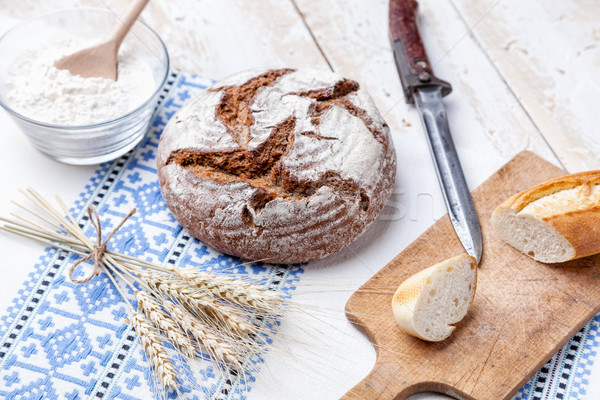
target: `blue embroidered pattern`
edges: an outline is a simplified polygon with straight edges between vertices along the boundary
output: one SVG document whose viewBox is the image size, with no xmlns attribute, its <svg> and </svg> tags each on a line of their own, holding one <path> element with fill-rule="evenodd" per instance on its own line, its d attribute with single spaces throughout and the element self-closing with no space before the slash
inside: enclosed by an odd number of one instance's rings
<svg viewBox="0 0 600 400">
<path fill-rule="evenodd" d="M 46 249 L 7 315 L 2 318 L 0 337 L 0 399 L 146 399 L 152 397 L 154 380 L 134 332 L 124 321 L 127 317 L 126 306 L 107 276 L 101 275 L 84 284 L 74 284 L 68 278 L 68 268 L 77 258 L 59 250 Z M 210 82 L 196 76 L 173 73 L 161 96 L 161 102 L 148 135 L 136 150 L 111 163 L 103 164 L 91 179 L 71 210 L 88 236 L 96 235 L 85 211 L 90 204 L 95 206 L 101 218 L 103 232 L 109 232 L 134 206 L 139 211 L 118 231 L 109 244 L 110 249 L 154 262 L 170 265 L 196 266 L 208 270 L 246 274 L 266 284 L 290 292 L 302 271 L 300 267 L 281 268 L 260 264 L 239 266 L 238 260 L 216 252 L 191 237 L 177 223 L 166 207 L 156 177 L 156 151 L 160 134 L 168 120 L 195 91 L 205 88 Z M 183 368 L 187 381 L 198 382 L 205 392 L 185 392 L 181 398 L 202 399 L 216 393 L 219 399 L 238 399 L 246 397 L 237 387 L 248 387 L 248 382 L 224 380 L 208 362 L 200 362 L 192 368 L 183 366 L 180 359 L 174 362 Z M 74 276 L 83 276 L 85 267 L 78 267 Z M 259 365 L 262 361 L 257 358 L 247 361 Z"/>
<path fill-rule="evenodd" d="M 591 367 L 597 354 L 597 350 L 600 346 L 600 314 L 597 315 L 585 326 L 561 349 L 551 359 L 520 391 L 513 400 L 571 399 L 585 399 L 587 394 L 586 389 L 589 383 L 588 377 L 591 373 Z"/>
<path fill-rule="evenodd" d="M 105 275 L 101 275 L 84 284 L 78 285 L 68 281 L 67 270 L 76 258 L 62 251 L 46 249 L 0 324 L 0 398 L 32 400 L 49 399 L 109 399 L 140 400 L 152 398 L 153 380 L 137 339 L 129 326 L 123 323 L 128 314 L 119 294 Z M 212 83 L 197 76 L 173 73 L 163 92 L 151 131 L 135 151 L 111 163 L 103 164 L 89 181 L 71 211 L 89 236 L 95 235 L 85 211 L 89 204 L 96 206 L 101 217 L 104 232 L 109 232 L 134 206 L 139 210 L 115 236 L 109 245 L 111 249 L 162 264 L 194 266 L 208 270 L 246 274 L 261 279 L 265 284 L 291 292 L 302 271 L 300 267 L 279 268 L 260 264 L 240 266 L 235 259 L 216 252 L 193 239 L 177 224 L 163 201 L 156 177 L 155 163 L 158 140 L 167 121 L 195 91 L 202 89 Z M 515 400 L 554 399 L 585 399 L 592 364 L 600 347 L 600 314 L 574 336 L 515 396 Z M 250 388 L 253 377 L 249 375 L 247 382 L 223 380 L 209 363 L 186 367 L 176 360 L 189 381 L 201 382 L 204 390 L 199 393 L 186 392 L 180 397 L 199 400 L 211 396 L 220 400 L 245 398 L 244 392 L 236 389 L 243 387 Z M 256 357 L 247 362 L 261 365 L 262 359 Z M 78 269 L 75 274 L 81 276 L 85 273 Z"/>
</svg>

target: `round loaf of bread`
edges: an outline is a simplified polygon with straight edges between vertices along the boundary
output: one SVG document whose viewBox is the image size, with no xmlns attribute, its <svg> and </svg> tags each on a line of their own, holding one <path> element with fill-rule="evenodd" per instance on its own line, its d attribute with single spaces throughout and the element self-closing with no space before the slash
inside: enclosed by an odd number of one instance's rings
<svg viewBox="0 0 600 400">
<path fill-rule="evenodd" d="M 395 178 L 396 158 L 388 127 L 368 94 L 357 83 L 334 73 L 311 70 L 280 69 L 243 72 L 219 82 L 188 103 L 170 119 L 161 137 L 157 157 L 159 182 L 166 203 L 179 223 L 202 242 L 224 253 L 250 260 L 274 263 L 301 263 L 321 258 L 341 249 L 356 239 L 373 221 L 389 198 Z"/>
</svg>

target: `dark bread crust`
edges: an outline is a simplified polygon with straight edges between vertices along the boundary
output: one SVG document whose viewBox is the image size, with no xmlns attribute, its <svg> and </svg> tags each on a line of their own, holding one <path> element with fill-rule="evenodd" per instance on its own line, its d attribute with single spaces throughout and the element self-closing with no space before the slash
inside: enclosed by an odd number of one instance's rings
<svg viewBox="0 0 600 400">
<path fill-rule="evenodd" d="M 389 135 L 389 129 L 379 114 L 374 115 L 352 103 L 360 88 L 357 82 L 341 78 L 326 86 L 315 84 L 317 88 L 281 94 L 306 99 L 311 102 L 305 113 L 295 112 L 272 126 L 260 127 L 270 129 L 269 136 L 257 144 L 253 131 L 257 126 L 253 106 L 258 95 L 268 90 L 286 75 L 293 74 L 294 70 L 269 70 L 239 84 L 213 86 L 208 93 L 222 94 L 217 104 L 205 106 L 196 102 L 190 107 L 213 107 L 212 121 L 198 121 L 195 137 L 215 133 L 205 126 L 217 126 L 236 144 L 219 149 L 207 145 L 182 146 L 176 143 L 179 123 L 189 123 L 195 115 L 183 122 L 177 115 L 172 118 L 164 132 L 159 147 L 158 176 L 165 201 L 178 221 L 195 237 L 222 252 L 252 260 L 262 260 L 274 263 L 299 263 L 321 258 L 346 246 L 365 230 L 380 211 L 388 198 L 395 178 L 395 153 Z M 324 170 L 310 179 L 306 177 L 312 162 L 318 165 L 321 158 L 327 159 L 329 146 L 322 145 L 352 139 L 349 135 L 357 135 L 371 132 L 370 149 L 364 153 L 373 159 L 366 162 L 378 171 L 364 171 L 365 176 L 346 174 L 344 170 Z M 362 121 L 363 132 L 348 131 L 348 136 L 323 134 L 321 123 L 333 107 L 344 109 L 349 115 Z M 299 169 L 285 164 L 295 160 L 290 151 L 304 148 L 305 141 L 311 141 L 317 152 L 314 160 L 307 158 Z M 299 128 L 306 125 L 308 119 L 313 129 L 308 130 Z M 332 79 L 328 73 L 314 72 Z M 338 128 L 343 134 L 345 126 Z"/>
</svg>

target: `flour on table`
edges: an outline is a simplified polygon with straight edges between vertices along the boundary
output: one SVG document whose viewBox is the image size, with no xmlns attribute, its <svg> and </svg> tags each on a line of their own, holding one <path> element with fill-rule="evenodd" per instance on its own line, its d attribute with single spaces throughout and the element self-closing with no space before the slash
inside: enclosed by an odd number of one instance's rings
<svg viewBox="0 0 600 400">
<path fill-rule="evenodd" d="M 11 67 L 6 85 L 8 90 L 7 103 L 14 111 L 37 121 L 51 124 L 72 126 L 102 123 L 124 115 L 142 105 L 152 94 L 155 88 L 154 79 L 149 66 L 134 49 L 125 47 L 119 52 L 118 77 L 117 82 L 103 78 L 84 78 L 54 67 L 54 61 L 94 44 L 74 41 L 64 41 L 48 47 L 26 53 Z"/>
</svg>

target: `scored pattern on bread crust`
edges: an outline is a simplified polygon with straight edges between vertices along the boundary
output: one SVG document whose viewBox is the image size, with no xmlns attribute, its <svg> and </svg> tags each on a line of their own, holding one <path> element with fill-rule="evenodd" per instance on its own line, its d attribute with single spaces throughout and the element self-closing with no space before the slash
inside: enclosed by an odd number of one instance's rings
<svg viewBox="0 0 600 400">
<path fill-rule="evenodd" d="M 250 109 L 250 104 L 260 88 L 270 86 L 280 77 L 292 71 L 291 69 L 282 69 L 278 70 L 272 70 L 251 79 L 242 85 L 236 85 L 209 89 L 209 91 L 216 92 L 225 91 L 225 94 L 217 108 L 217 116 L 224 124 L 228 128 L 228 132 L 237 143 L 243 148 L 247 148 L 250 141 L 250 129 L 254 121 Z"/>
<path fill-rule="evenodd" d="M 270 201 L 276 198 L 286 198 L 297 200 L 303 197 L 311 197 L 321 186 L 328 186 L 343 197 L 360 196 L 361 210 L 366 211 L 369 206 L 370 200 L 364 189 L 350 179 L 344 179 L 337 173 L 330 171 L 323 174 L 315 181 L 299 180 L 277 164 L 282 156 L 287 154 L 294 140 L 296 119 L 293 115 L 273 128 L 270 137 L 255 149 L 248 148 L 251 138 L 251 128 L 254 122 L 250 106 L 259 89 L 273 84 L 277 79 L 294 70 L 288 69 L 272 70 L 251 79 L 242 85 L 213 88 L 209 91 L 226 91 L 217 109 L 217 115 L 227 128 L 229 134 L 241 148 L 228 151 L 208 152 L 192 148 L 173 150 L 167 159 L 166 164 L 175 163 L 203 178 L 223 183 L 235 180 L 242 181 L 259 190 L 251 200 L 251 207 L 258 212 Z M 311 120 L 318 127 L 322 115 L 334 105 L 342 106 L 352 115 L 361 119 L 378 142 L 387 147 L 387 142 L 366 112 L 352 104 L 347 98 L 349 94 L 357 91 L 360 87 L 357 82 L 343 78 L 332 86 L 294 94 L 303 97 L 308 97 L 316 100 L 309 109 Z M 300 132 L 300 134 L 324 140 L 336 140 L 336 138 L 322 136 L 313 130 Z M 246 221 L 251 223 L 250 215 L 246 213 Z"/>
<path fill-rule="evenodd" d="M 371 224 L 389 197 L 395 177 L 396 159 L 388 128 L 369 95 L 355 82 L 330 72 L 282 69 L 240 74 L 228 79 L 201 94 L 178 112 L 170 121 L 163 134 L 158 151 L 158 174 L 164 198 L 175 217 L 191 234 L 220 251 L 248 259 L 285 263 L 305 262 L 326 256 L 349 244 Z"/>
<path fill-rule="evenodd" d="M 166 164 L 175 163 L 205 179 L 224 183 L 236 180 L 247 183 L 258 190 L 251 200 L 252 207 L 256 210 L 260 210 L 270 201 L 276 198 L 288 198 L 297 200 L 303 197 L 311 197 L 321 186 L 328 186 L 344 197 L 351 197 L 358 193 L 361 203 L 361 210 L 366 211 L 369 206 L 369 197 L 356 183 L 349 179 L 343 179 L 337 173 L 329 171 L 321 176 L 318 181 L 301 181 L 292 176 L 277 163 L 283 155 L 287 153 L 293 142 L 295 121 L 292 117 L 288 119 L 274 128 L 271 137 L 255 149 L 237 149 L 225 152 L 206 152 L 188 148 L 176 150 L 169 155 Z"/>
<path fill-rule="evenodd" d="M 388 145 L 387 140 L 383 137 L 382 132 L 379 128 L 375 126 L 372 119 L 368 116 L 366 111 L 352 104 L 348 99 L 348 95 L 357 91 L 361 87 L 357 82 L 343 78 L 342 80 L 327 88 L 295 93 L 299 96 L 312 98 L 317 100 L 309 109 L 313 124 L 320 125 L 320 117 L 333 105 L 337 105 L 343 107 L 352 115 L 362 120 L 373 135 L 375 139 L 385 147 Z M 312 134 L 320 136 L 317 132 L 308 131 L 300 134 Z"/>
</svg>

